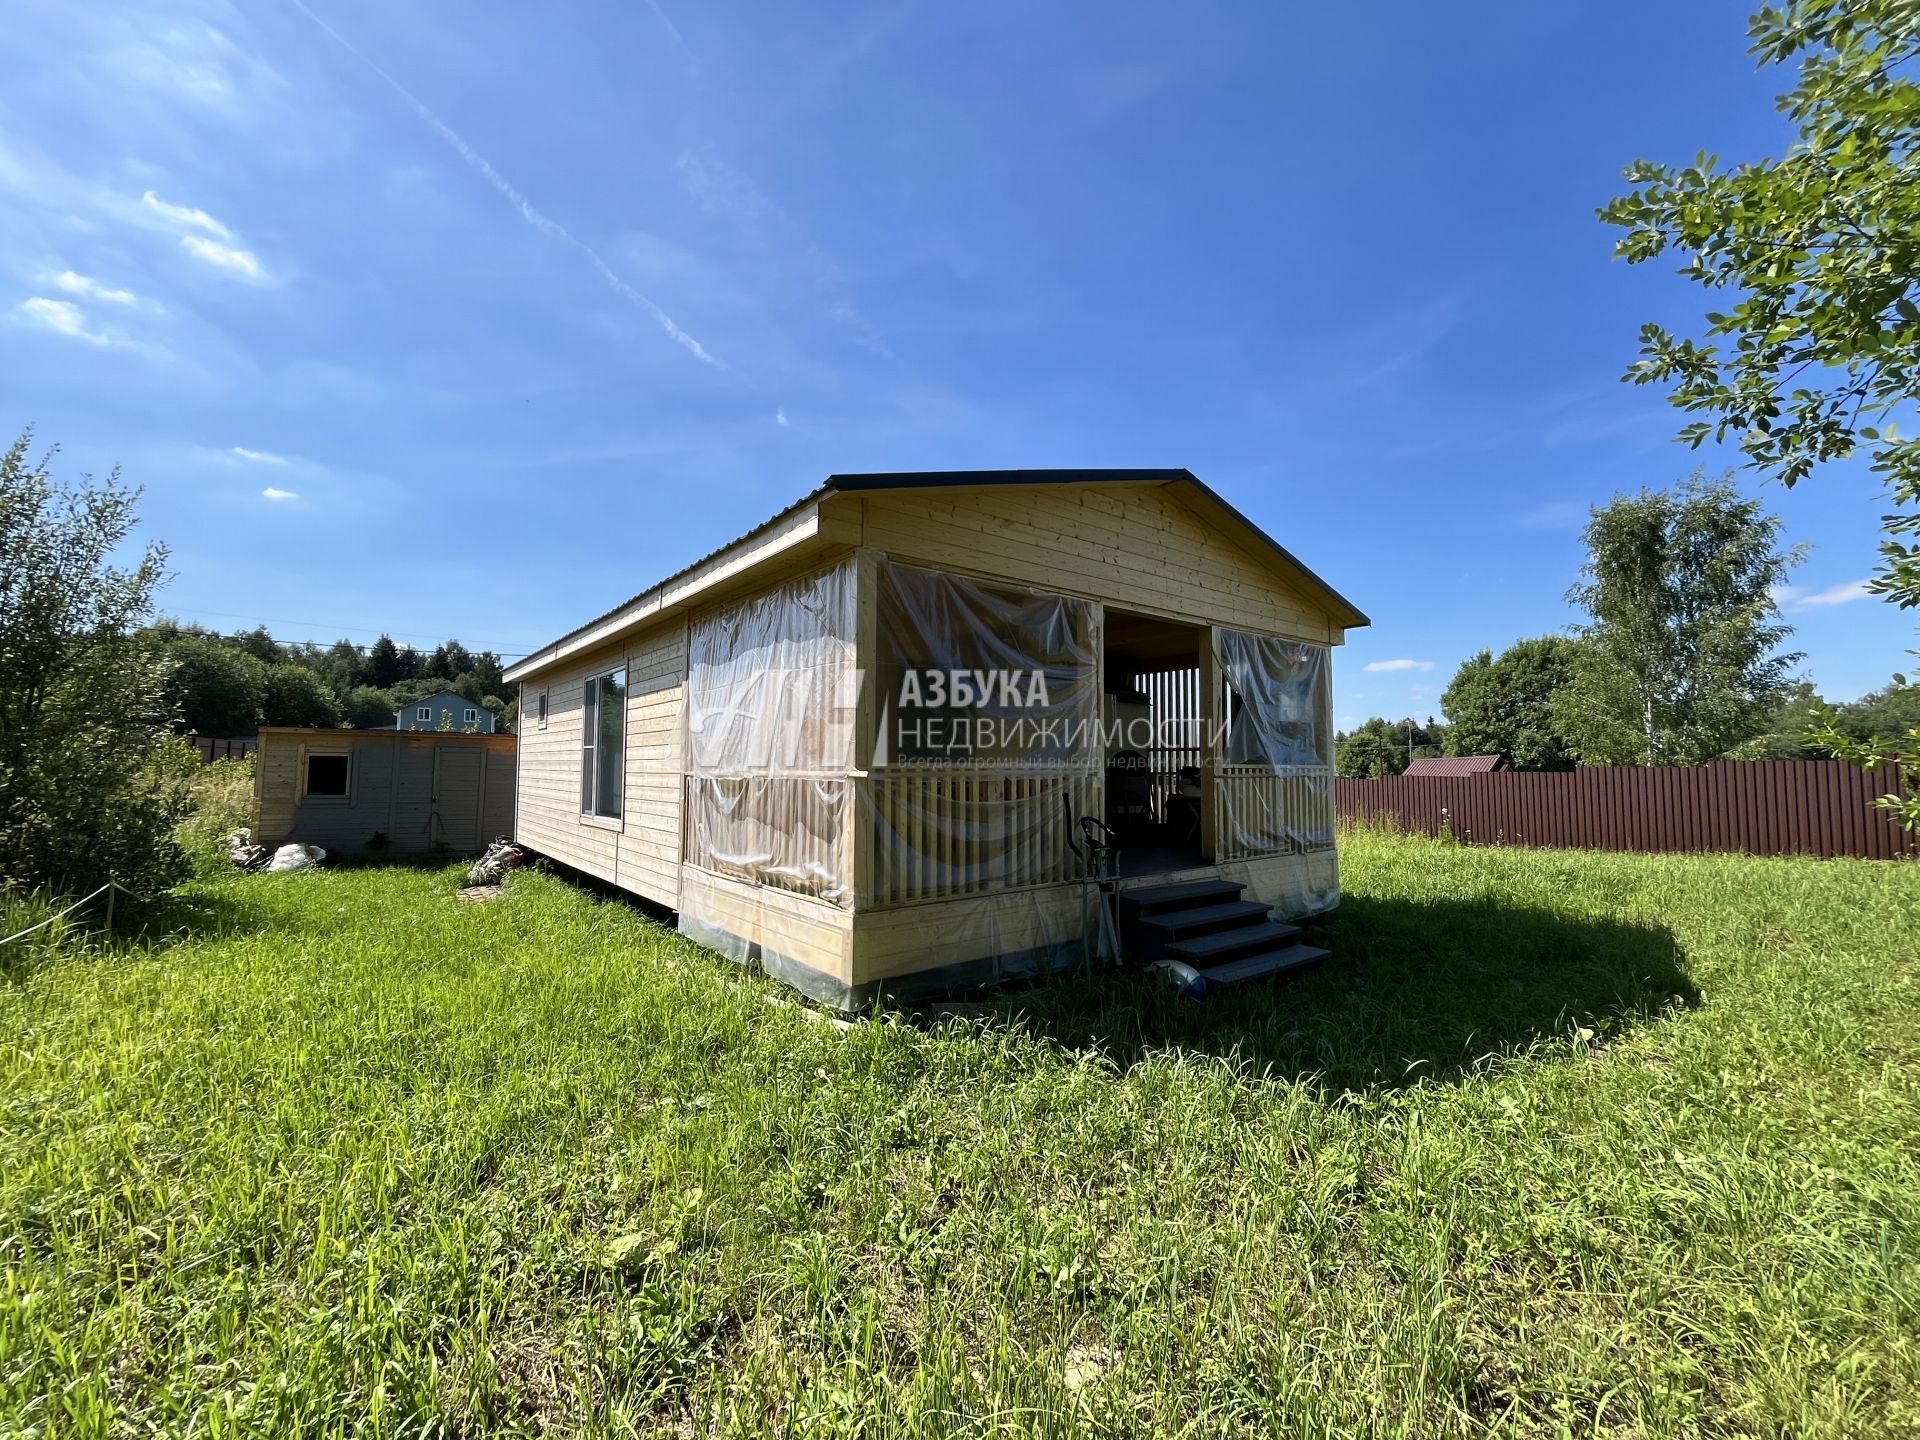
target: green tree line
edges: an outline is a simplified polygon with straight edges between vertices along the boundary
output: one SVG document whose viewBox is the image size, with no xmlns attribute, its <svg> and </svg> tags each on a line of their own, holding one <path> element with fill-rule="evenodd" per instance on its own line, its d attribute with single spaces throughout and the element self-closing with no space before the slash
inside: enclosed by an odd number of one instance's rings
<svg viewBox="0 0 1920 1440">
<path fill-rule="evenodd" d="M 386 634 L 365 648 L 343 638 L 327 646 L 277 642 L 264 627 L 227 634 L 163 618 L 145 632 L 169 666 L 167 695 L 181 730 L 214 738 L 251 734 L 261 725 L 392 728 L 396 711 L 442 691 L 452 691 L 494 713 L 497 729 L 511 729 L 517 705 L 507 698 L 501 658 L 492 651 L 471 651 L 458 640 L 449 640 L 426 652 L 398 645 Z"/>
<path fill-rule="evenodd" d="M 1824 726 L 1867 750 L 1920 727 L 1920 689 L 1900 679 L 1847 705 L 1830 706 L 1808 682 L 1789 673 L 1800 657 L 1781 648 L 1792 632 L 1780 619 L 1775 592 L 1800 555 L 1781 546 L 1779 521 L 1725 477 L 1694 476 L 1670 488 L 1620 495 L 1592 512 L 1585 534 L 1588 559 L 1568 597 L 1585 615 L 1571 632 L 1519 639 L 1498 654 L 1484 649 L 1461 664 L 1440 699 L 1446 723 L 1374 717 L 1337 736 L 1338 773 L 1361 779 L 1400 774 L 1415 757 L 1499 754 L 1518 771 L 1570 770 L 1580 765 L 1697 765 L 1720 759 L 1821 759 L 1833 753 L 1832 737 L 1816 734 Z"/>
</svg>

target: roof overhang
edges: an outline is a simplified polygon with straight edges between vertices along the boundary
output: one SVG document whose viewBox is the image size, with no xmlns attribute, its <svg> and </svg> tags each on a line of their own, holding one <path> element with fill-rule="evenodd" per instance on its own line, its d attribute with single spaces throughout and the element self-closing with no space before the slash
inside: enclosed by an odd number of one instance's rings
<svg viewBox="0 0 1920 1440">
<path fill-rule="evenodd" d="M 888 472 L 832 475 L 823 486 L 741 537 L 613 610 L 507 667 L 503 678 L 514 683 L 611 642 L 640 627 L 679 612 L 753 570 L 843 544 L 861 543 L 856 529 L 845 532 L 821 508 L 828 497 L 894 490 L 1061 484 L 1158 485 L 1178 488 L 1202 511 L 1210 512 L 1245 545 L 1268 558 L 1282 575 L 1328 609 L 1343 630 L 1368 626 L 1368 617 L 1210 487 L 1184 468 L 1115 469 Z"/>
<path fill-rule="evenodd" d="M 602 616 L 521 659 L 503 672 L 505 681 L 515 682 L 615 640 L 624 634 L 684 609 L 698 598 L 732 579 L 787 555 L 806 552 L 840 539 L 823 519 L 819 503 L 829 492 L 825 488 L 808 496 L 745 535 Z"/>
</svg>

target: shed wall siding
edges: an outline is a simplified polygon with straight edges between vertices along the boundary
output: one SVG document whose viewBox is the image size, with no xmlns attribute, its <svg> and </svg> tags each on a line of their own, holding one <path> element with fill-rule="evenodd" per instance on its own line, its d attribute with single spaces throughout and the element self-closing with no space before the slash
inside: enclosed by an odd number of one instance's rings
<svg viewBox="0 0 1920 1440">
<path fill-rule="evenodd" d="M 463 785 L 468 816 L 476 803 L 482 820 L 478 845 L 508 829 L 514 803 L 515 773 L 512 736 L 455 738 L 428 732 L 263 732 L 256 760 L 257 839 L 271 847 L 292 841 L 317 844 L 330 851 L 363 853 L 376 834 L 385 836 L 393 853 L 424 853 L 435 847 L 432 818 L 435 754 L 440 747 L 458 748 L 475 756 Z M 310 752 L 349 754 L 349 795 L 346 801 L 302 798 L 306 755 Z M 446 837 L 452 849 L 461 853 L 476 848 L 476 839 L 465 826 L 461 834 Z"/>
<path fill-rule="evenodd" d="M 1099 600 L 1120 608 L 1178 619 L 1199 620 L 1323 643 L 1340 643 L 1344 633 L 1325 611 L 1266 562 L 1196 514 L 1164 487 L 1141 485 L 1108 488 L 1006 485 L 838 496 L 827 503 L 848 515 L 861 514 L 863 542 L 899 560 L 1010 580 Z"/>
</svg>

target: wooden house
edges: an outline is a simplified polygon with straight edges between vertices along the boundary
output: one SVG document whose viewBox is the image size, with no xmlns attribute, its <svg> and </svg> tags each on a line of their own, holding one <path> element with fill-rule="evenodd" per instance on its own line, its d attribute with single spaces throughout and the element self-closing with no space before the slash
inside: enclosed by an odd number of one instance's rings
<svg viewBox="0 0 1920 1440">
<path fill-rule="evenodd" d="M 1090 928 L 1079 819 L 1091 815 L 1113 829 L 1133 940 L 1171 937 L 1195 956 L 1235 949 L 1208 936 L 1272 909 L 1293 918 L 1336 903 L 1329 650 L 1366 617 L 1186 469 L 841 474 L 749 533 L 510 667 L 522 695 L 515 837 L 526 847 L 678 912 L 681 930 L 835 1004 L 957 988 L 1063 967 L 1086 953 Z M 1242 953 L 1282 933 L 1270 923 L 1235 942 Z"/>
</svg>

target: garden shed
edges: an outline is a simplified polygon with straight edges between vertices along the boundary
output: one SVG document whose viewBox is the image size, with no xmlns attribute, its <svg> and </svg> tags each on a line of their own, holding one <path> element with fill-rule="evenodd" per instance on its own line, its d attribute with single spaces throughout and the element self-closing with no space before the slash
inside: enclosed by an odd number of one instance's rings
<svg viewBox="0 0 1920 1440">
<path fill-rule="evenodd" d="M 1293 918 L 1337 903 L 1329 650 L 1366 617 L 1186 469 L 840 474 L 751 532 L 515 664 L 521 719 L 515 836 L 522 845 L 676 911 L 682 931 L 837 1005 L 962 987 L 1062 967 L 1085 953 L 1088 906 L 1073 845 L 1080 816 L 1103 820 L 1119 839 L 1122 886 L 1138 899 L 1245 897 Z"/>
<path fill-rule="evenodd" d="M 514 735 L 498 734 L 261 727 L 255 762 L 255 839 L 272 847 L 292 841 L 315 844 L 335 853 L 473 853 L 512 831 L 516 774 Z"/>
</svg>

